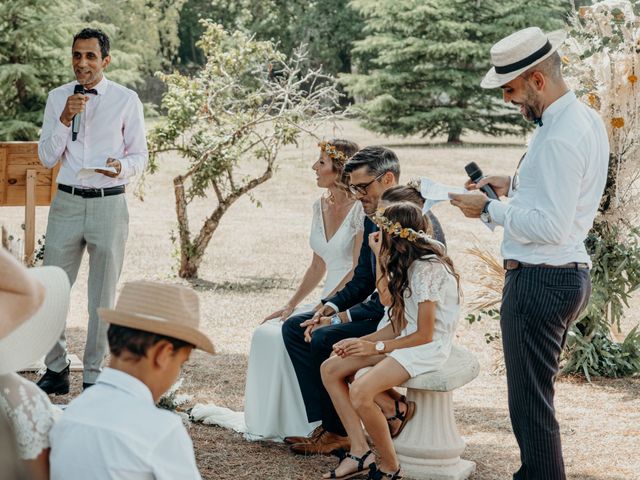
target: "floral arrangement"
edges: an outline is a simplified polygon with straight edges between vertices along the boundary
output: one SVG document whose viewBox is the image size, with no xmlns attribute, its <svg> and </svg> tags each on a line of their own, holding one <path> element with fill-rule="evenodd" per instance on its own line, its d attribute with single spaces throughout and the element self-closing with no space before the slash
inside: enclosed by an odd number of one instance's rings
<svg viewBox="0 0 640 480">
<path fill-rule="evenodd" d="M 598 111 L 606 126 L 610 142 L 611 155 L 609 179 L 597 222 L 604 221 L 611 225 L 621 224 L 629 228 L 637 224 L 640 210 L 640 106 L 640 87 L 638 80 L 640 73 L 640 0 L 606 0 L 581 7 L 571 20 L 571 27 L 568 38 L 563 48 L 566 78 L 571 87 L 582 101 Z"/>
<path fill-rule="evenodd" d="M 335 160 L 342 164 L 347 162 L 348 158 L 345 153 L 338 150 L 335 146 L 330 143 L 326 141 L 321 141 L 318 145 L 323 152 L 327 154 L 327 155 L 331 160 Z"/>
<path fill-rule="evenodd" d="M 384 208 L 378 208 L 373 219 L 374 223 L 382 230 L 393 236 L 397 236 L 401 238 L 406 239 L 411 242 L 415 242 L 419 237 L 428 243 L 432 242 L 436 242 L 436 240 L 429 236 L 422 230 L 418 231 L 408 227 L 404 227 L 398 222 L 393 222 L 384 216 Z"/>
</svg>

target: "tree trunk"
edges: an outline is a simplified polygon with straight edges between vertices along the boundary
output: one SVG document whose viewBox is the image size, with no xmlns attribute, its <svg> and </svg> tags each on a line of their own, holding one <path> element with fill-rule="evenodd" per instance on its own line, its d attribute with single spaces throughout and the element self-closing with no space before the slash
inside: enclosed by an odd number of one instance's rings
<svg viewBox="0 0 640 480">
<path fill-rule="evenodd" d="M 462 143 L 460 137 L 461 137 L 462 129 L 459 127 L 454 126 L 450 126 L 448 134 L 448 138 L 447 143 L 454 143 L 458 144 Z"/>
</svg>

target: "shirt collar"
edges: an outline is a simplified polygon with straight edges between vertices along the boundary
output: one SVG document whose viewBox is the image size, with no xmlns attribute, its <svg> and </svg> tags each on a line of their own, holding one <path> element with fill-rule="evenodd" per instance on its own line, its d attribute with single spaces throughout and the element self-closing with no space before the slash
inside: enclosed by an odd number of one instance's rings
<svg viewBox="0 0 640 480">
<path fill-rule="evenodd" d="M 550 105 L 546 108 L 542 115 L 542 119 L 543 123 L 550 122 L 571 103 L 577 99 L 573 91 L 568 91 L 562 96 L 556 100 Z"/>
<path fill-rule="evenodd" d="M 150 389 L 140 380 L 120 370 L 105 367 L 95 382 L 108 385 L 125 392 L 137 398 L 148 401 L 152 404 L 154 404 L 152 395 Z"/>
<path fill-rule="evenodd" d="M 103 78 L 100 81 L 94 88 L 98 93 L 98 95 L 104 95 L 108 87 L 108 83 L 109 83 L 108 79 L 103 74 Z"/>
</svg>

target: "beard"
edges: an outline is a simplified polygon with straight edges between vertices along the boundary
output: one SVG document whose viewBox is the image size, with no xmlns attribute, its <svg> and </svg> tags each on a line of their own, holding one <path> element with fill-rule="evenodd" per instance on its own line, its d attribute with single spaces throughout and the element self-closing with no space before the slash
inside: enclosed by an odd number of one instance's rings
<svg viewBox="0 0 640 480">
<path fill-rule="evenodd" d="M 542 112 L 541 103 L 537 97 L 536 92 L 527 84 L 527 89 L 525 97 L 522 102 L 511 102 L 520 108 L 520 112 L 524 119 L 532 122 L 541 117 Z"/>
</svg>

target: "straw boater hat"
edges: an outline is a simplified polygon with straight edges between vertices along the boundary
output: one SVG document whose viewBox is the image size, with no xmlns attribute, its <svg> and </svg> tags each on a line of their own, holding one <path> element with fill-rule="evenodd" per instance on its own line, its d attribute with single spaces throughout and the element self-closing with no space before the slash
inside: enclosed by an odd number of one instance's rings
<svg viewBox="0 0 640 480">
<path fill-rule="evenodd" d="M 567 34 L 561 30 L 545 34 L 537 27 L 530 27 L 514 33 L 494 44 L 490 51 L 491 59 L 493 66 L 485 76 L 481 83 L 481 87 L 489 89 L 503 86 L 520 75 L 533 66 L 541 62 L 553 54 L 565 40 Z"/>
<path fill-rule="evenodd" d="M 98 308 L 98 313 L 101 319 L 105 322 L 166 336 L 187 342 L 202 350 L 212 354 L 216 352 L 210 338 L 199 329 L 200 317 L 198 296 L 192 289 L 181 286 L 145 281 L 136 281 L 125 284 L 119 297 L 115 309 Z"/>
<path fill-rule="evenodd" d="M 0 339 L 0 375 L 20 371 L 38 360 L 50 351 L 64 329 L 69 306 L 70 287 L 67 275 L 61 268 L 52 266 L 29 268 L 28 273 L 45 287 L 45 295 L 43 303 L 34 315 L 3 331 L 9 332 Z M 2 272 L 3 276 L 9 272 Z"/>
</svg>

